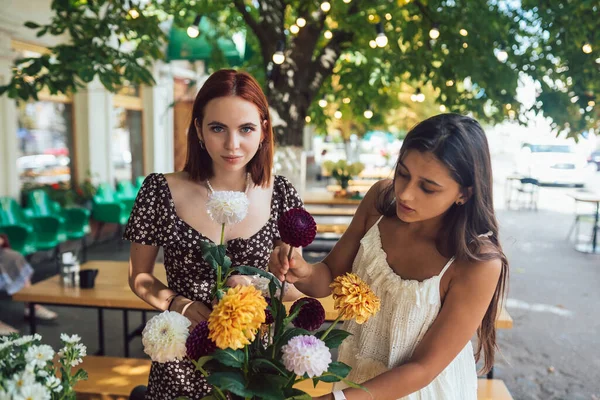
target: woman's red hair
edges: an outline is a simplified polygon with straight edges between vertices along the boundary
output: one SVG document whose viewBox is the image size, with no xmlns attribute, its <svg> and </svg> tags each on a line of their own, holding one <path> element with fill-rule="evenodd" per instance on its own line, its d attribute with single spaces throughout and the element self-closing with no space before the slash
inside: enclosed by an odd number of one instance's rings
<svg viewBox="0 0 600 400">
<path fill-rule="evenodd" d="M 203 85 L 195 99 L 192 112 L 192 118 L 188 130 L 188 146 L 186 163 L 184 169 L 192 180 L 201 181 L 211 178 L 214 174 L 212 160 L 206 149 L 201 147 L 194 122 L 197 120 L 201 127 L 203 119 L 205 106 L 213 99 L 228 96 L 237 96 L 256 105 L 258 109 L 261 121 L 262 137 L 261 145 L 255 155 L 246 167 L 254 184 L 265 187 L 270 184 L 271 174 L 273 163 L 273 134 L 267 100 L 258 82 L 249 74 L 232 70 L 219 70 L 211 75 Z"/>
</svg>

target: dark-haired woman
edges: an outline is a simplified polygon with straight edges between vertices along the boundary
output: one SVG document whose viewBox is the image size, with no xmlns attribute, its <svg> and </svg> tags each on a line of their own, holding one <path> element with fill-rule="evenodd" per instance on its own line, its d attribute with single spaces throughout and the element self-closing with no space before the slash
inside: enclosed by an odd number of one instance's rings
<svg viewBox="0 0 600 400">
<path fill-rule="evenodd" d="M 276 222 L 281 214 L 291 208 L 303 207 L 302 202 L 293 186 L 282 176 L 272 176 L 273 158 L 273 135 L 267 102 L 265 96 L 256 80 L 248 74 L 231 70 L 220 70 L 210 76 L 198 93 L 193 106 L 192 117 L 188 131 L 188 144 L 187 160 L 183 171 L 170 174 L 152 174 L 147 177 L 139 193 L 123 237 L 131 241 L 129 283 L 132 290 L 142 299 L 157 309 L 179 312 L 192 321 L 192 327 L 208 318 L 211 291 L 215 284 L 215 273 L 202 256 L 200 242 L 220 242 L 221 226 L 210 219 L 205 206 L 212 191 L 244 191 L 249 199 L 249 212 L 245 219 L 238 224 L 226 226 L 224 236 L 227 243 L 227 255 L 231 258 L 233 266 L 248 265 L 265 269 L 274 246 L 281 242 Z M 192 399 L 203 399 L 210 391 L 210 387 L 189 360 L 152 364 L 146 399 L 173 399 L 183 396 Z M 160 281 L 152 274 L 159 247 L 163 247 L 167 284 Z"/>
<path fill-rule="evenodd" d="M 269 268 L 278 277 L 293 283 L 304 293 L 317 297 L 328 296 L 332 279 L 348 272 L 355 273 L 368 283 L 381 300 L 381 311 L 361 326 L 350 320 L 343 327 L 353 334 L 341 345 L 338 360 L 351 366 L 350 380 L 364 384 L 369 392 L 337 385 L 334 392 L 321 399 L 346 399 L 477 400 L 477 374 L 475 363 L 483 353 L 485 360 L 482 373 L 493 366 L 495 346 L 495 321 L 499 302 L 503 299 L 508 272 L 508 263 L 500 245 L 492 198 L 492 175 L 489 149 L 484 131 L 473 118 L 452 114 L 442 114 L 421 122 L 406 136 L 397 161 L 394 179 L 376 183 L 362 201 L 348 229 L 331 252 L 320 264 L 308 265 L 298 253 L 287 263 L 287 246 L 275 248 Z M 474 353 L 470 340 L 476 331 L 479 339 Z"/>
</svg>

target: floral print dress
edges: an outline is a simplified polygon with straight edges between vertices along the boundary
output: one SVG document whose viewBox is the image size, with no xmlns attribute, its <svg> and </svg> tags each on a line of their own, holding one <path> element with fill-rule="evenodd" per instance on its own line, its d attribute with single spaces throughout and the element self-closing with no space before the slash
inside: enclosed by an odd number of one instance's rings
<svg viewBox="0 0 600 400">
<path fill-rule="evenodd" d="M 163 247 L 168 287 L 187 298 L 209 305 L 211 291 L 216 282 L 215 273 L 202 257 L 200 242 L 211 240 L 193 228 L 177 215 L 173 199 L 166 178 L 161 174 L 153 173 L 146 178 L 137 197 L 124 234 L 124 239 L 141 244 Z M 238 238 L 230 240 L 227 244 L 227 255 L 231 258 L 233 266 L 247 265 L 266 269 L 275 241 L 280 239 L 277 222 L 281 214 L 292 208 L 302 208 L 303 204 L 296 190 L 287 179 L 281 176 L 275 176 L 272 195 L 269 220 L 261 229 L 249 238 Z M 169 363 L 152 363 L 146 399 L 174 399 L 180 396 L 184 396 L 190 399 L 203 399 L 210 391 L 210 387 L 188 359 Z M 261 206 L 250 203 L 250 208 Z"/>
</svg>

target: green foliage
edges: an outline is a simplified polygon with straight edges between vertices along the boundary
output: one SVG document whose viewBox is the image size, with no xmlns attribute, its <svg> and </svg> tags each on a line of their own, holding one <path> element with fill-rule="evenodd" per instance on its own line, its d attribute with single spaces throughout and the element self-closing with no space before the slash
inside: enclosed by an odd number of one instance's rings
<svg viewBox="0 0 600 400">
<path fill-rule="evenodd" d="M 597 2 L 552 0 L 544 2 L 525 0 L 519 2 L 491 0 L 374 0 L 367 2 L 333 0 L 330 12 L 321 11 L 319 1 L 290 0 L 286 2 L 265 0 L 258 9 L 254 2 L 239 0 L 192 0 L 134 3 L 138 17 L 134 18 L 127 2 L 115 0 L 53 0 L 53 18 L 49 24 L 26 23 L 40 36 L 68 34 L 71 41 L 51 48 L 49 54 L 17 61 L 12 80 L 0 89 L 14 98 L 36 98 L 39 91 L 46 86 L 53 93 L 68 93 L 97 77 L 107 89 L 114 90 L 126 82 L 134 85 L 154 83 L 149 68 L 155 60 L 163 58 L 162 49 L 168 39 L 164 27 L 170 22 L 185 29 L 199 13 L 214 25 L 217 36 L 230 37 L 234 33 L 242 33 L 254 51 L 242 67 L 257 77 L 265 87 L 270 103 L 288 126 L 277 128 L 285 144 L 300 144 L 306 115 L 323 130 L 331 118 L 315 103 L 324 96 L 345 115 L 357 119 L 357 131 L 394 122 L 385 118 L 389 111 L 407 105 L 400 96 L 428 86 L 435 101 L 449 111 L 472 114 L 483 121 L 493 123 L 512 118 L 525 123 L 527 118 L 540 113 L 553 119 L 557 130 L 570 129 L 572 135 L 599 125 L 598 113 L 600 26 Z M 517 95 L 518 82 L 528 75 L 538 84 L 538 96 L 534 104 L 520 104 Z M 279 40 L 285 43 L 286 62 L 277 67 L 270 62 Z M 385 47 L 372 47 L 377 22 L 381 23 L 389 41 Z M 217 50 L 209 64 L 211 70 L 226 66 L 224 58 Z M 290 30 L 300 16 L 307 24 L 294 34 Z M 439 27 L 440 37 L 436 40 L 429 39 L 429 31 L 434 25 Z M 362 117 L 367 106 L 375 113 L 372 120 Z M 501 48 L 509 55 L 505 62 L 496 57 Z M 587 41 L 594 51 L 586 55 L 581 48 Z"/>
<path fill-rule="evenodd" d="M 365 166 L 359 162 L 355 162 L 350 164 L 345 160 L 341 160 L 334 162 L 329 160 L 323 163 L 323 168 L 335 179 L 336 179 L 342 188 L 343 189 L 347 188 L 348 184 L 348 181 L 362 172 Z"/>
</svg>

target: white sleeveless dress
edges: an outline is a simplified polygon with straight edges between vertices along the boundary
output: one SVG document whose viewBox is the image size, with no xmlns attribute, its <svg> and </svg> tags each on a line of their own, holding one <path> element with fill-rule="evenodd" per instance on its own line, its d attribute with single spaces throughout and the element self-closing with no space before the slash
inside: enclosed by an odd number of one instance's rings
<svg viewBox="0 0 600 400">
<path fill-rule="evenodd" d="M 338 360 L 352 367 L 348 379 L 354 382 L 362 383 L 408 361 L 416 348 L 438 315 L 441 305 L 439 285 L 442 277 L 455 259 L 450 259 L 439 275 L 422 281 L 403 279 L 388 266 L 386 254 L 382 247 L 378 224 L 382 216 L 362 238 L 359 250 L 353 264 L 353 272 L 369 284 L 381 301 L 381 310 L 362 326 L 350 320 L 344 323 L 343 328 L 352 334 L 340 346 Z M 477 377 L 473 349 L 470 341 L 449 365 L 426 387 L 401 399 L 403 400 L 477 400 Z M 337 383 L 335 389 L 346 388 L 345 384 Z"/>
</svg>

